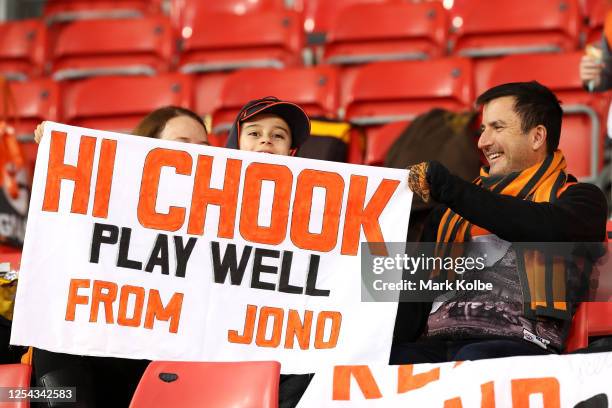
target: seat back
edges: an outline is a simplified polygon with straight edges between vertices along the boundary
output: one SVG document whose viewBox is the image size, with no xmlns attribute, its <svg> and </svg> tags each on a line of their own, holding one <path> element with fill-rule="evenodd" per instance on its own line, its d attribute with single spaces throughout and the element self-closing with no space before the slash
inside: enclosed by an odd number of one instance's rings
<svg viewBox="0 0 612 408">
<path fill-rule="evenodd" d="M 278 406 L 278 391 L 280 372 L 280 363 L 271 361 L 265 362 L 166 362 L 154 361 L 149 364 L 135 392 L 129 408 L 145 408 L 179 406 L 185 408 L 195 407 L 222 408 L 228 407 L 241 408 L 253 407 L 270 408 Z"/>
<path fill-rule="evenodd" d="M 181 32 L 186 27 L 192 27 L 195 21 L 197 16 L 203 13 L 223 13 L 241 15 L 256 13 L 267 11 L 277 11 L 285 9 L 285 0 L 261 0 L 257 1 L 243 0 L 219 0 L 204 2 L 201 0 L 171 0 L 170 9 L 170 15 L 174 26 Z"/>
<path fill-rule="evenodd" d="M 484 0 L 474 0 L 462 7 L 461 24 L 455 19 L 455 39 L 454 54 L 472 57 L 486 57 L 524 53 L 571 51 L 577 49 L 580 43 L 581 14 L 576 0 L 500 0 L 496 1 Z"/>
<path fill-rule="evenodd" d="M 266 96 L 275 96 L 281 99 L 296 103 L 310 116 L 335 117 L 338 109 L 338 75 L 334 67 L 328 66 L 319 66 L 310 68 L 298 68 L 279 70 L 271 69 L 249 70 L 238 71 L 230 75 L 226 80 L 217 105 L 213 113 L 213 130 L 217 132 L 229 129 L 241 107 L 248 101 Z"/>
<path fill-rule="evenodd" d="M 610 8 L 609 4 L 607 0 L 599 0 L 590 3 L 592 3 L 588 8 L 587 6 L 586 15 L 588 23 L 587 26 L 587 43 L 593 43 L 600 44 L 606 15 Z"/>
<path fill-rule="evenodd" d="M 189 108 L 191 100 L 191 83 L 188 77 L 178 74 L 166 74 L 153 77 L 96 77 L 87 79 L 78 83 L 66 90 L 63 100 L 64 114 L 64 121 L 68 124 L 104 130 L 130 132 L 145 115 L 158 108 L 169 105 L 174 105 Z"/>
<path fill-rule="evenodd" d="M 551 89 L 561 101 L 564 110 L 564 114 L 560 144 L 566 158 L 569 172 L 583 180 L 600 184 L 604 183 L 604 177 L 601 173 L 604 158 L 603 151 L 603 145 L 606 137 L 605 120 L 607 113 L 609 97 L 584 92 L 577 68 L 583 52 L 573 52 L 571 53 L 520 55 L 508 56 L 498 61 L 492 69 L 489 83 L 489 87 L 509 82 L 536 80 Z"/>
<path fill-rule="evenodd" d="M 566 344 L 566 351 L 570 352 L 587 347 L 589 343 L 589 337 L 598 336 L 612 336 L 612 297 L 609 296 L 611 287 L 605 283 L 600 282 L 596 296 L 596 300 L 602 300 L 608 297 L 607 301 L 584 302 L 579 305 L 574 316 Z M 608 220 L 606 228 L 607 240 L 608 242 L 612 241 L 612 220 Z"/>
<path fill-rule="evenodd" d="M 10 80 L 24 80 L 42 74 L 45 55 L 44 54 L 45 29 L 43 23 L 35 18 L 31 20 L 13 21 L 0 23 L 0 74 Z"/>
<path fill-rule="evenodd" d="M 90 19 L 113 19 L 136 18 L 152 13 L 159 13 L 161 8 L 161 0 L 47 0 L 44 7 L 43 14 L 47 24 L 70 22 L 75 20 Z"/>
<path fill-rule="evenodd" d="M 56 80 L 61 80 L 103 75 L 151 75 L 168 70 L 173 53 L 173 38 L 170 23 L 166 18 L 159 16 L 143 18 L 118 20 L 113 19 L 77 21 L 61 29 L 52 48 L 53 68 L 53 75 Z"/>
<path fill-rule="evenodd" d="M 328 31 L 333 21 L 337 20 L 343 13 L 346 8 L 352 5 L 368 3 L 374 3 L 381 4 L 402 1 L 400 0 L 336 0 L 332 1 L 326 0 L 307 0 L 304 5 L 305 21 L 304 28 L 308 33 L 320 36 L 324 36 Z"/>
<path fill-rule="evenodd" d="M 242 68 L 260 68 L 264 67 L 281 68 L 301 65 L 304 40 L 301 15 L 294 11 L 282 10 L 280 11 L 269 11 L 248 15 L 202 13 L 196 16 L 190 26 L 189 36 L 184 35 L 179 65 L 183 73 L 197 73 L 234 70 Z"/>
<path fill-rule="evenodd" d="M 440 2 L 414 3 L 356 4 L 346 8 L 331 24 L 327 37 L 325 48 L 325 62 L 344 65 L 365 63 L 374 61 L 426 59 L 445 55 L 447 45 L 447 13 Z"/>
<path fill-rule="evenodd" d="M 59 87 L 55 82 L 49 79 L 38 79 L 25 82 L 9 82 L 9 88 L 15 104 L 10 99 L 8 100 L 9 106 L 4 106 L 4 99 L 0 100 L 0 113 L 8 109 L 11 125 L 15 127 L 16 136 L 20 137 L 33 134 L 36 125 L 44 120 L 58 120 L 60 114 L 59 99 L 60 101 Z"/>
<path fill-rule="evenodd" d="M 345 119 L 356 125 L 368 126 L 403 120 L 411 120 L 419 114 L 426 112 L 435 107 L 456 111 L 469 108 L 473 100 L 472 67 L 470 59 L 452 57 L 426 61 L 380 62 L 363 66 L 359 70 L 343 104 L 345 112 Z"/>
<path fill-rule="evenodd" d="M 0 387 L 21 388 L 26 388 L 30 386 L 31 366 L 27 364 L 5 364 L 0 366 Z M 25 399 L 17 402 L 4 401 L 0 402 L 0 408 L 29 408 L 29 401 Z"/>
<path fill-rule="evenodd" d="M 392 122 L 370 132 L 366 140 L 366 145 L 364 161 L 366 165 L 380 166 L 384 165 L 386 156 L 388 151 L 393 144 L 401 135 L 404 130 L 408 127 L 411 122 L 409 121 L 399 121 L 397 122 Z"/>
</svg>

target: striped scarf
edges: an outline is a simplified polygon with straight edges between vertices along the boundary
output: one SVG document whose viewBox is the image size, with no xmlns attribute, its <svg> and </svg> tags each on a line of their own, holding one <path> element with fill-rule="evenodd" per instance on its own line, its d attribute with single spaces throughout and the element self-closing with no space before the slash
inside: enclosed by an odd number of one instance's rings
<svg viewBox="0 0 612 408">
<path fill-rule="evenodd" d="M 525 313 L 527 317 L 546 316 L 566 319 L 572 317 L 565 301 L 555 301 L 559 299 L 566 299 L 566 266 L 563 258 L 548 255 L 539 250 L 523 248 L 519 245 L 514 244 L 517 257 L 517 268 L 523 290 Z M 573 183 L 568 183 L 565 158 L 559 149 L 552 155 L 548 155 L 545 160 L 520 172 L 512 173 L 506 176 L 490 176 L 487 167 L 482 167 L 480 176 L 475 180 L 476 184 L 495 193 L 512 196 L 535 202 L 554 202 L 563 191 Z M 438 246 L 437 251 L 439 256 L 460 256 L 450 243 L 470 241 L 473 237 L 492 234 L 483 228 L 469 222 L 449 208 L 445 212 L 439 225 L 437 237 Z"/>
</svg>

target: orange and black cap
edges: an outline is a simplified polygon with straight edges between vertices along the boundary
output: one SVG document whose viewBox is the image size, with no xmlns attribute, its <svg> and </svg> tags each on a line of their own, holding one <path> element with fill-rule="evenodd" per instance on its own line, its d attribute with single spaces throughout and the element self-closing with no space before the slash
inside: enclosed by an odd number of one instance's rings
<svg viewBox="0 0 612 408">
<path fill-rule="evenodd" d="M 310 121 L 306 113 L 297 105 L 293 103 L 284 101 L 272 96 L 259 99 L 253 100 L 244 105 L 238 114 L 232 126 L 227 143 L 225 147 L 239 149 L 238 139 L 240 126 L 242 123 L 255 116 L 264 113 L 273 114 L 278 116 L 285 120 L 290 128 L 292 141 L 291 148 L 296 150 L 303 144 L 310 134 Z"/>
</svg>

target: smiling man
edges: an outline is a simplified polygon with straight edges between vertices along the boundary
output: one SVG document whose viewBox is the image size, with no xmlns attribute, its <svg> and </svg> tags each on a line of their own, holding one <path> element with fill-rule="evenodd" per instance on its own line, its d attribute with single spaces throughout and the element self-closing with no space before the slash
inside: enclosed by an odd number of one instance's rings
<svg viewBox="0 0 612 408">
<path fill-rule="evenodd" d="M 446 243 L 446 249 L 458 243 L 477 242 L 487 244 L 487 267 L 481 271 L 465 272 L 473 279 L 483 279 L 493 284 L 495 290 L 487 292 L 459 291 L 450 294 L 432 308 L 421 303 L 412 304 L 409 313 L 413 331 L 402 339 L 411 341 L 394 345 L 390 362 L 396 364 L 435 362 L 555 353 L 563 350 L 578 296 L 588 278 L 585 271 L 576 264 L 560 263 L 543 250 L 544 245 L 537 244 L 528 251 L 512 243 L 583 242 L 601 242 L 605 240 L 607 202 L 602 192 L 594 185 L 576 182 L 574 177 L 566 173 L 566 163 L 562 152 L 558 148 L 561 130 L 562 109 L 555 95 L 547 88 L 536 82 L 504 84 L 487 90 L 477 100 L 483 114 L 479 147 L 489 162 L 475 182 L 469 183 L 449 173 L 445 167 L 437 162 L 422 163 L 410 168 L 409 187 L 425 200 L 432 198 L 440 204 L 432 213 L 424 228 L 422 242 Z"/>
</svg>

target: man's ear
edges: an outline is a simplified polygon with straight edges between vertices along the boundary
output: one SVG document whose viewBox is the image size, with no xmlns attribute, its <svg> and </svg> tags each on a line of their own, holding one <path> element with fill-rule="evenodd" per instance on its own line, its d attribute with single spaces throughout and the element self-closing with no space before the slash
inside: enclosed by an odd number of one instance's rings
<svg viewBox="0 0 612 408">
<path fill-rule="evenodd" d="M 530 139 L 532 150 L 536 151 L 543 147 L 546 148 L 547 135 L 547 131 L 546 127 L 542 125 L 539 125 L 532 129 Z"/>
</svg>

